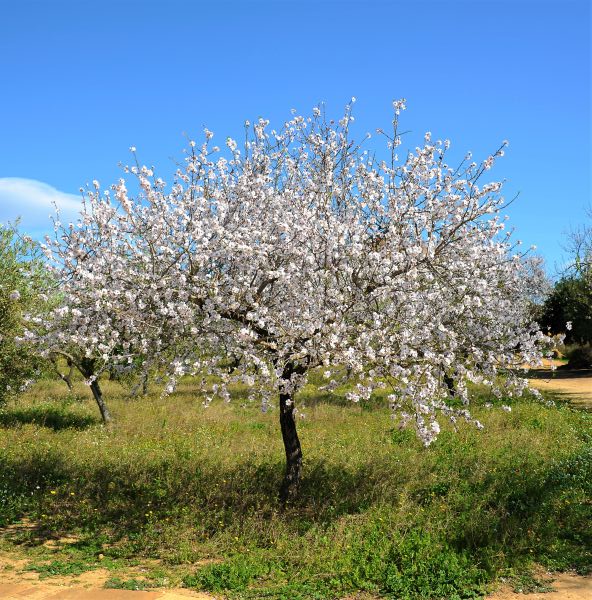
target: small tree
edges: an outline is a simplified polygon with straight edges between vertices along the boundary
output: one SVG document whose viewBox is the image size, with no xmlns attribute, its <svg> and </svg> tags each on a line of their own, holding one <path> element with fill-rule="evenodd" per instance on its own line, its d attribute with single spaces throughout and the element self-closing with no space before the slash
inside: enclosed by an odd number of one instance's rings
<svg viewBox="0 0 592 600">
<path fill-rule="evenodd" d="M 23 313 L 33 310 L 43 312 L 46 307 L 47 298 L 45 294 L 48 287 L 48 275 L 44 268 L 37 246 L 34 242 L 21 236 L 14 225 L 0 225 L 0 405 L 5 403 L 7 399 L 23 390 L 38 376 L 45 365 L 27 346 L 19 343 L 17 338 L 23 334 Z"/>
<path fill-rule="evenodd" d="M 388 388 L 391 408 L 405 423 L 412 421 L 425 445 L 439 434 L 438 414 L 479 424 L 468 412 L 467 381 L 486 383 L 496 389 L 496 374 L 506 373 L 505 394 L 521 393 L 527 382 L 514 376 L 512 369 L 524 363 L 537 364 L 546 338 L 529 318 L 527 301 L 533 281 L 498 217 L 504 206 L 500 183 L 479 183 L 506 145 L 479 164 L 468 157 L 454 168 L 447 163 L 448 142 L 435 141 L 426 133 L 424 144 L 400 159 L 398 119 L 405 102 L 396 101 L 392 133 L 383 133 L 388 145 L 387 159 L 381 161 L 350 140 L 351 103 L 337 125 L 316 108 L 311 117 L 294 116 L 280 131 L 270 130 L 265 120 L 246 126 L 246 140 L 241 150 L 233 139 L 227 139 L 228 155 L 220 155 L 208 129 L 201 147 L 192 142 L 183 167 L 179 168 L 170 187 L 149 168 L 138 164 L 125 170 L 137 178 L 140 193 L 131 198 L 123 179 L 109 191 L 91 190 L 80 222 L 63 228 L 48 249 L 64 291 L 65 303 L 46 323 L 51 334 L 41 340 L 47 347 L 71 342 L 106 365 L 138 358 L 168 366 L 172 387 L 178 375 L 207 371 L 221 377 L 213 391 L 228 400 L 227 383 L 240 380 L 258 388 L 264 410 L 273 405 L 272 394 L 277 394 L 280 426 L 286 454 L 286 471 L 280 493 L 284 502 L 297 491 L 303 457 L 296 429 L 296 393 L 312 368 L 322 368 L 330 388 L 335 386 L 332 367 L 345 366 L 353 378 L 352 402 L 368 397 L 377 388 Z M 463 406 L 450 401 L 451 388 Z"/>
<path fill-rule="evenodd" d="M 178 329 L 178 322 L 169 323 L 165 313 L 153 311 L 157 276 L 154 268 L 158 260 L 151 242 L 141 248 L 142 254 L 135 255 L 131 243 L 134 234 L 128 230 L 126 215 L 122 215 L 111 205 L 108 192 L 101 198 L 89 191 L 89 202 L 83 206 L 80 221 L 63 225 L 58 214 L 54 222 L 55 235 L 53 239 L 48 236 L 41 247 L 48 260 L 47 268 L 54 278 L 59 299 L 46 314 L 29 313 L 25 338 L 40 356 L 56 361 L 65 360 L 70 373 L 60 375 L 67 383 L 72 374 L 72 367 L 80 372 L 91 390 L 105 425 L 113 420 L 100 384 L 102 373 L 140 374 L 140 383 L 146 388 L 148 374 L 153 366 L 169 365 L 172 361 L 171 346 L 179 353 L 187 336 Z M 148 255 L 155 264 L 146 263 Z M 99 182 L 94 182 L 97 191 Z"/>
<path fill-rule="evenodd" d="M 565 334 L 565 344 L 581 344 L 592 343 L 592 288 L 587 280 L 581 276 L 569 276 L 561 279 L 557 282 L 542 306 L 539 321 L 542 327 L 554 334 Z"/>
<path fill-rule="evenodd" d="M 569 233 L 566 248 L 572 261 L 567 269 L 573 272 L 579 277 L 585 280 L 592 287 L 592 206 L 587 211 L 588 221 Z"/>
<path fill-rule="evenodd" d="M 566 248 L 569 256 L 569 260 L 561 278 L 556 283 L 548 294 L 539 311 L 538 320 L 543 328 L 555 334 L 565 334 L 565 344 L 592 344 L 592 224 L 585 223 L 568 234 Z M 588 217 L 592 218 L 592 208 L 587 211 Z"/>
</svg>

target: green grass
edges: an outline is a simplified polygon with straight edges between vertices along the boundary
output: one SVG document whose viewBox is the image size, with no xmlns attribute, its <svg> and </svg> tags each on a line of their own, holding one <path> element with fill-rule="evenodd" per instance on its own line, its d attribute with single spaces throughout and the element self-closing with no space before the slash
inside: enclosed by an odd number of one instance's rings
<svg viewBox="0 0 592 600">
<path fill-rule="evenodd" d="M 147 590 L 153 587 L 150 583 L 145 580 L 133 578 L 127 579 L 123 579 L 119 577 L 112 577 L 106 582 L 104 587 L 108 589 L 120 589 L 138 591 Z"/>
<path fill-rule="evenodd" d="M 186 380 L 175 395 L 163 400 L 157 394 L 131 401 L 117 383 L 105 382 L 105 395 L 118 422 L 111 428 L 102 428 L 87 390 L 81 385 L 75 391 L 84 401 L 69 396 L 62 382 L 44 381 L 16 405 L 6 407 L 0 414 L 0 526 L 27 519 L 35 528 L 10 527 L 1 535 L 0 549 L 31 559 L 31 567 L 49 576 L 70 564 L 93 569 L 102 553 L 100 565 L 113 569 L 112 586 L 183 585 L 236 598 L 335 599 L 357 592 L 379 597 L 413 600 L 440 598 L 460 599 L 479 596 L 498 576 L 518 572 L 516 581 L 529 581 L 529 568 L 534 562 L 558 570 L 573 568 L 583 573 L 592 569 L 592 415 L 561 405 L 553 407 L 526 400 L 495 402 L 512 404 L 512 413 L 483 407 L 490 398 L 477 394 L 473 413 L 486 425 L 483 431 L 461 424 L 456 432 L 445 426 L 437 442 L 425 449 L 411 432 L 396 428 L 378 398 L 363 405 L 349 405 L 341 398 L 333 400 L 310 387 L 303 393 L 306 417 L 298 423 L 305 459 L 301 494 L 295 503 L 282 511 L 276 497 L 283 470 L 283 454 L 276 410 L 264 414 L 246 401 L 244 391 L 235 389 L 233 403 L 204 406 L 196 384 Z M 158 564 L 139 579 L 122 576 L 122 566 L 158 560 Z M 80 541 L 48 550 L 42 542 L 62 535 L 77 535 Z"/>
<path fill-rule="evenodd" d="M 513 586 L 513 591 L 516 593 L 530 594 L 535 593 L 546 593 L 554 591 L 554 589 L 552 585 L 553 579 L 551 578 L 542 579 L 537 577 L 530 573 L 522 573 L 512 578 Z"/>
<path fill-rule="evenodd" d="M 70 560 L 65 561 L 61 560 L 51 560 L 53 561 L 37 563 L 34 562 L 28 565 L 24 570 L 39 573 L 39 578 L 44 579 L 56 576 L 76 576 L 99 567 L 95 564 L 90 564 L 84 561 Z"/>
</svg>

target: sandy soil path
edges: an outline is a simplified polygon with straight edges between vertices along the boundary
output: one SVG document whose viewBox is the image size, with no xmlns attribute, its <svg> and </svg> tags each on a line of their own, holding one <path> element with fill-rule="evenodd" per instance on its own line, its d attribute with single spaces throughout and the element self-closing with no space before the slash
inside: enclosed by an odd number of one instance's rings
<svg viewBox="0 0 592 600">
<path fill-rule="evenodd" d="M 28 561 L 24 559 L 15 559 L 0 553 L 0 600 L 189 600 L 213 600 L 213 596 L 184 589 L 167 589 L 144 591 L 138 591 L 114 589 L 104 589 L 105 582 L 113 575 L 106 569 L 95 569 L 76 576 L 58 576 L 40 580 L 38 572 L 24 571 Z"/>
<path fill-rule="evenodd" d="M 66 585 L 57 583 L 53 584 L 31 580 L 27 582 L 0 583 L 0 600 L 186 600 L 190 598 L 202 600 L 213 600 L 212 596 L 184 590 L 135 591 L 102 589 L 77 585 Z M 508 589 L 503 589 L 489 596 L 485 600 L 592 600 L 592 577 L 583 577 L 568 573 L 550 575 L 553 579 L 551 585 L 555 590 L 550 592 L 526 594 L 516 593 Z"/>
<path fill-rule="evenodd" d="M 592 370 L 588 369 L 584 370 L 571 370 L 557 369 L 552 372 L 550 361 L 546 361 L 546 364 L 541 368 L 533 370 L 529 374 L 529 383 L 534 387 L 542 391 L 550 391 L 556 393 L 576 406 L 588 409 L 592 409 Z M 562 363 L 554 361 L 556 367 L 561 365 Z"/>
<path fill-rule="evenodd" d="M 537 592 L 528 594 L 516 593 L 508 589 L 503 589 L 488 597 L 487 600 L 592 600 L 592 577 L 583 577 L 568 573 L 560 573 L 548 576 L 554 580 L 550 585 L 555 591 L 545 592 Z"/>
<path fill-rule="evenodd" d="M 134 591 L 110 589 L 95 589 L 76 586 L 70 587 L 46 584 L 16 584 L 12 583 L 4 584 L 0 583 L 0 599 L 5 600 L 186 600 L 190 598 L 206 600 L 211 600 L 211 597 L 203 594 L 198 594 L 183 590 L 149 591 Z"/>
</svg>

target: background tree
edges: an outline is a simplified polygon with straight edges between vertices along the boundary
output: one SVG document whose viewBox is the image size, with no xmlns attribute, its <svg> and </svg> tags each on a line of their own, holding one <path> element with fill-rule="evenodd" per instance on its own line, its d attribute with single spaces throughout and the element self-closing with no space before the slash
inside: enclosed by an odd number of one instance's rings
<svg viewBox="0 0 592 600">
<path fill-rule="evenodd" d="M 46 314 L 29 314 L 26 339 L 41 357 L 64 361 L 82 374 L 93 395 L 105 424 L 113 419 L 99 381 L 103 374 L 115 372 L 134 382 L 139 378 L 142 386 L 146 387 L 148 374 L 155 367 L 167 367 L 174 361 L 169 350 L 174 344 L 175 352 L 180 352 L 184 338 L 180 336 L 176 321 L 169 321 L 166 312 L 152 310 L 158 288 L 159 261 L 146 231 L 136 232 L 136 241 L 146 239 L 148 246 L 142 246 L 144 254 L 135 257 L 131 243 L 132 237 L 125 215 L 120 214 L 110 201 L 108 192 L 102 198 L 98 196 L 99 182 L 93 182 L 97 193 L 89 192 L 89 202 L 84 206 L 79 222 L 63 225 L 58 214 L 55 220 L 55 237 L 47 239 L 41 247 L 48 260 L 47 268 L 53 276 L 60 301 Z"/>
<path fill-rule="evenodd" d="M 548 340 L 529 318 L 527 301 L 533 281 L 498 217 L 504 206 L 500 183 L 481 183 L 482 176 L 504 152 L 504 145 L 480 164 L 468 157 L 451 167 L 445 158 L 450 142 L 434 141 L 427 133 L 423 144 L 399 160 L 398 120 L 405 101 L 396 101 L 392 132 L 385 135 L 388 150 L 385 161 L 374 157 L 350 139 L 351 103 L 338 124 L 316 107 L 311 117 L 293 116 L 280 131 L 270 130 L 266 120 L 247 126 L 244 146 L 228 138 L 226 156 L 210 144 L 213 134 L 207 130 L 201 147 L 193 143 L 170 188 L 147 167 L 138 164 L 125 170 L 137 178 L 139 193 L 130 197 L 124 180 L 102 193 L 97 181 L 78 223 L 58 228 L 56 239 L 46 248 L 64 293 L 64 303 L 45 322 L 48 333 L 35 339 L 45 349 L 72 343 L 102 365 L 142 362 L 167 367 L 171 390 L 178 376 L 205 372 L 219 375 L 212 392 L 228 400 L 228 383 L 242 382 L 255 387 L 265 410 L 274 406 L 273 393 L 278 400 L 280 426 L 286 454 L 286 471 L 280 494 L 284 501 L 297 491 L 303 457 L 296 429 L 296 393 L 312 368 L 321 368 L 332 389 L 334 368 L 345 366 L 353 378 L 352 402 L 369 397 L 376 388 L 388 388 L 391 408 L 405 424 L 412 421 L 425 445 L 434 441 L 440 429 L 437 416 L 476 423 L 468 410 L 467 382 L 479 382 L 495 388 L 498 373 L 505 373 L 504 393 L 521 394 L 527 383 L 512 373 L 522 363 L 540 363 L 542 346 Z M 450 401 L 450 385 L 456 390 L 454 403 Z M 229 356 L 235 368 L 229 373 Z"/>
<path fill-rule="evenodd" d="M 588 221 L 569 233 L 566 248 L 569 254 L 571 261 L 568 269 L 576 273 L 577 276 L 587 281 L 589 285 L 592 285 L 592 207 L 589 207 L 586 212 Z"/>
<path fill-rule="evenodd" d="M 47 309 L 47 292 L 49 284 L 49 276 L 44 266 L 36 244 L 31 240 L 20 235 L 15 225 L 0 225 L 0 405 L 5 403 L 8 399 L 24 389 L 38 376 L 46 365 L 38 356 L 31 352 L 31 348 L 17 341 L 24 331 L 24 313 L 34 310 L 39 314 Z"/>
<path fill-rule="evenodd" d="M 581 344 L 592 343 L 592 289 L 586 278 L 575 275 L 562 278 L 555 285 L 543 305 L 539 321 L 543 329 L 547 329 L 553 334 L 565 333 L 565 344 Z"/>
<path fill-rule="evenodd" d="M 569 345 L 573 344 L 586 345 L 592 344 L 592 227 L 589 223 L 585 223 L 569 234 L 566 249 L 569 254 L 569 261 L 567 266 L 564 270 L 563 275 L 556 283 L 542 305 L 538 319 L 543 328 L 554 334 L 565 334 L 565 343 Z M 570 365 L 592 366 L 592 349 L 578 349 L 575 357 L 570 356 Z M 588 209 L 587 216 L 592 218 L 592 212 Z"/>
</svg>

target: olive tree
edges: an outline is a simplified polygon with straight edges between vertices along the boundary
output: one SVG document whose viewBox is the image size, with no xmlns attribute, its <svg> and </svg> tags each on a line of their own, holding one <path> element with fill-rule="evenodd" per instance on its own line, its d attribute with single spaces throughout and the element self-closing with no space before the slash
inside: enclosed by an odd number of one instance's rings
<svg viewBox="0 0 592 600">
<path fill-rule="evenodd" d="M 0 405 L 4 404 L 7 399 L 24 390 L 39 374 L 41 369 L 45 366 L 38 356 L 34 354 L 28 346 L 19 343 L 18 338 L 22 335 L 24 327 L 23 314 L 33 309 L 37 312 L 43 313 L 47 305 L 47 297 L 45 293 L 48 288 L 49 280 L 36 244 L 30 239 L 20 235 L 16 225 L 0 225 Z"/>
</svg>

